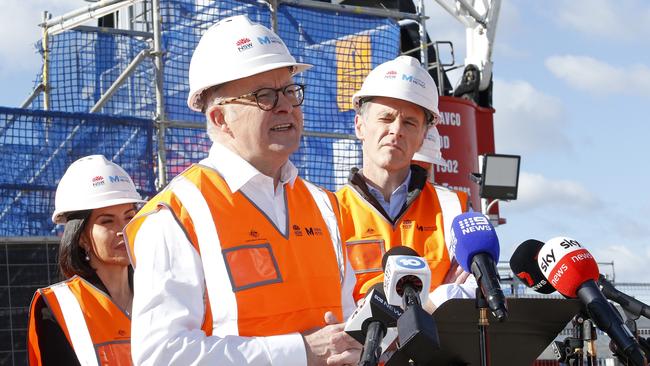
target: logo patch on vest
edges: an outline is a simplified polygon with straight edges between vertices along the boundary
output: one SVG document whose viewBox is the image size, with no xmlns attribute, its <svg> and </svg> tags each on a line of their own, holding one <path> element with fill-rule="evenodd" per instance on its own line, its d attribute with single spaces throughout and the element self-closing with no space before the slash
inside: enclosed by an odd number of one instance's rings
<svg viewBox="0 0 650 366">
<path fill-rule="evenodd" d="M 292 227 L 295 236 L 302 236 L 303 234 L 301 229 L 300 226 L 294 224 Z"/>
<path fill-rule="evenodd" d="M 321 236 L 322 234 L 322 229 L 317 227 L 305 227 L 305 231 L 308 237 L 309 236 Z"/>
<path fill-rule="evenodd" d="M 436 227 L 435 225 L 431 226 L 416 225 L 416 229 L 419 231 L 433 231 L 437 228 Z"/>
<path fill-rule="evenodd" d="M 413 220 L 405 219 L 405 221 L 404 219 L 401 225 L 403 230 L 404 229 L 409 229 L 413 227 Z"/>
</svg>

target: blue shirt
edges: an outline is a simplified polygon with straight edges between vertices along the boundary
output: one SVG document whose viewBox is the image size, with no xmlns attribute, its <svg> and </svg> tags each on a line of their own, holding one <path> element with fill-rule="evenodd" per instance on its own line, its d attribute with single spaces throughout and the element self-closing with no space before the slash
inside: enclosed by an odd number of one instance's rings
<svg viewBox="0 0 650 366">
<path fill-rule="evenodd" d="M 383 194 L 379 190 L 375 188 L 368 184 L 369 191 L 377 200 L 389 216 L 392 221 L 399 213 L 406 202 L 407 198 L 409 182 L 411 177 L 411 172 L 409 168 L 409 173 L 403 182 L 392 193 L 390 197 L 388 203 L 384 198 Z"/>
</svg>

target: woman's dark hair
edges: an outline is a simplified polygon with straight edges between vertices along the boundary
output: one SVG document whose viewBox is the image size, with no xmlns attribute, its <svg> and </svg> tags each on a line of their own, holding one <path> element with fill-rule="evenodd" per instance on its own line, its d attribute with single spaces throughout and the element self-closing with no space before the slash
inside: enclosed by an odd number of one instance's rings
<svg viewBox="0 0 650 366">
<path fill-rule="evenodd" d="M 61 240 L 60 244 L 58 262 L 61 273 L 65 278 L 69 278 L 75 275 L 85 278 L 95 276 L 95 271 L 85 259 L 86 253 L 79 243 L 79 239 L 91 214 L 92 210 L 84 210 L 71 212 L 66 214 L 67 220 Z"/>
</svg>

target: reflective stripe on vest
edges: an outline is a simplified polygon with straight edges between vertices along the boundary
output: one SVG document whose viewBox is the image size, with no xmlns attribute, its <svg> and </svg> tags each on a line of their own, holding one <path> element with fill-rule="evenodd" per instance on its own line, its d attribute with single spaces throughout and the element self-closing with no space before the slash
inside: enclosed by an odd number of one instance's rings
<svg viewBox="0 0 650 366">
<path fill-rule="evenodd" d="M 59 303 L 68 331 L 73 348 L 81 365 L 88 366 L 98 365 L 98 362 L 94 346 L 81 308 L 76 298 L 68 286 L 66 281 L 52 286 L 51 287 Z"/>
<path fill-rule="evenodd" d="M 327 194 L 320 188 L 306 181 L 305 184 L 316 203 L 330 233 L 330 237 L 332 238 L 332 243 L 334 251 L 335 252 L 339 268 L 341 284 L 343 283 L 345 271 L 345 264 L 341 242 L 341 236 L 338 228 L 337 219 Z M 334 228 L 334 232 L 332 232 L 332 228 Z"/>
<path fill-rule="evenodd" d="M 450 242 L 451 234 L 450 236 L 451 225 L 454 218 L 462 213 L 462 206 L 457 193 L 444 187 L 434 186 L 437 195 L 440 203 L 443 218 L 444 232 L 444 237 L 447 250 L 451 253 L 450 246 Z"/>
<path fill-rule="evenodd" d="M 239 335 L 237 318 L 238 314 L 236 297 L 232 290 L 224 259 L 221 253 L 221 245 L 215 224 L 212 219 L 212 215 L 203 195 L 196 185 L 183 176 L 178 176 L 171 189 L 187 209 L 188 214 L 193 222 L 198 241 L 208 294 L 219 294 L 219 301 L 210 301 L 213 321 L 213 335 L 221 337 L 228 335 Z"/>
</svg>

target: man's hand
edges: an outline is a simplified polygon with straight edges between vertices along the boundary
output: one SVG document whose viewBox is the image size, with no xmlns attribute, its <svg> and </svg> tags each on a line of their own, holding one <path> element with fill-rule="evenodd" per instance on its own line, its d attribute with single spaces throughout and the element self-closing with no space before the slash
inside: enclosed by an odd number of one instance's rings
<svg viewBox="0 0 650 366">
<path fill-rule="evenodd" d="M 344 324 L 339 322 L 335 315 L 331 312 L 327 312 L 325 315 L 326 326 L 316 330 L 303 333 L 307 356 L 307 362 L 308 366 L 336 365 L 356 365 L 360 358 L 362 348 L 361 344 L 344 332 Z"/>
<path fill-rule="evenodd" d="M 462 268 L 458 263 L 455 258 L 454 258 L 446 275 L 443 280 L 442 284 L 463 284 L 468 278 L 470 274 L 468 272 L 464 272 Z"/>
</svg>

